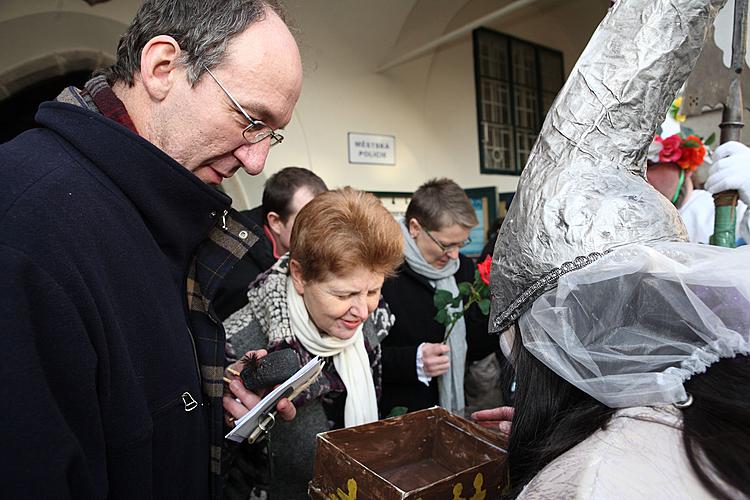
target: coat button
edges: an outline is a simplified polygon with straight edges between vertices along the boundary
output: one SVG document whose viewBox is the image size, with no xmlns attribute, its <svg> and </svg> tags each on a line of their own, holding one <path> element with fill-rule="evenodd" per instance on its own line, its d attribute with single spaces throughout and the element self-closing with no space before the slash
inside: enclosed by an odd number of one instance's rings
<svg viewBox="0 0 750 500">
<path fill-rule="evenodd" d="M 244 240 L 245 239 L 248 237 L 248 232 L 245 230 L 241 230 L 238 235 L 240 238 Z"/>
<path fill-rule="evenodd" d="M 210 213 L 210 217 L 213 218 L 214 218 L 218 215 L 217 214 L 215 211 L 211 211 Z"/>
</svg>

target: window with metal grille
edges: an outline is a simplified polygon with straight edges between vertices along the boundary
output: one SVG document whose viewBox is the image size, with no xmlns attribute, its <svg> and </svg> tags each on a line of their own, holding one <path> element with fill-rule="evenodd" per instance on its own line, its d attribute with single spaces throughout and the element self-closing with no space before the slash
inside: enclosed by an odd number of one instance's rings
<svg viewBox="0 0 750 500">
<path fill-rule="evenodd" d="M 561 52 L 524 41 L 484 28 L 479 28 L 473 32 L 473 39 L 481 173 L 520 174 L 539 132 L 545 116 L 564 81 L 563 59 Z"/>
</svg>

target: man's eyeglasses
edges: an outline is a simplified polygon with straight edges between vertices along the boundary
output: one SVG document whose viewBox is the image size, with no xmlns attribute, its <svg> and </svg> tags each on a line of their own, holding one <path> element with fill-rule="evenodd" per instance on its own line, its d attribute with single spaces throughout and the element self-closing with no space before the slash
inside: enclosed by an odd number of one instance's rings
<svg viewBox="0 0 750 500">
<path fill-rule="evenodd" d="M 245 140 L 252 145 L 260 142 L 270 137 L 270 145 L 271 147 L 282 142 L 284 137 L 262 121 L 252 118 L 242 107 L 239 103 L 219 81 L 215 76 L 208 68 L 204 66 L 205 71 L 210 75 L 231 101 L 235 107 L 250 124 L 242 130 L 242 134 Z"/>
<path fill-rule="evenodd" d="M 423 227 L 422 228 L 429 238 L 440 248 L 443 253 L 448 253 L 455 250 L 458 250 L 470 244 L 472 240 L 469 238 L 459 243 L 449 244 L 445 244 L 440 241 L 432 235 L 430 231 Z"/>
</svg>

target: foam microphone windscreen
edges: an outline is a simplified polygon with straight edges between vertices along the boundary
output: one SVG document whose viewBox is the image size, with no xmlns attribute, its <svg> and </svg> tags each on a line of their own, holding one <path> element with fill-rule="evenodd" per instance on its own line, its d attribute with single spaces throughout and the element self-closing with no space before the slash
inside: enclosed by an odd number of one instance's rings
<svg viewBox="0 0 750 500">
<path fill-rule="evenodd" d="M 301 367 L 300 359 L 294 350 L 289 348 L 272 352 L 261 358 L 250 358 L 245 361 L 245 366 L 241 372 L 240 377 L 247 389 L 253 391 L 274 386 L 283 382 L 296 373 Z"/>
</svg>

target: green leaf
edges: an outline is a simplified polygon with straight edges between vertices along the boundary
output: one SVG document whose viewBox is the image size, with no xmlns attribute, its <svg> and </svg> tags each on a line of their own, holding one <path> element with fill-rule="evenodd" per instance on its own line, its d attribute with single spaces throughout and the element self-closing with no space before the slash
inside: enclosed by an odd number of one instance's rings
<svg viewBox="0 0 750 500">
<path fill-rule="evenodd" d="M 462 301 L 462 299 L 459 295 L 457 298 L 456 296 L 450 304 L 451 308 L 458 308 Z"/>
<path fill-rule="evenodd" d="M 440 289 L 435 291 L 434 297 L 433 301 L 436 308 L 439 309 L 443 309 L 454 300 L 453 296 L 450 291 Z"/>
<path fill-rule="evenodd" d="M 452 313 L 452 321 L 455 322 L 463 316 L 463 311 L 460 311 Z"/>
<path fill-rule="evenodd" d="M 446 325 L 450 324 L 450 320 L 449 315 L 446 309 L 439 309 L 434 319 L 440 324 L 445 325 Z"/>
<path fill-rule="evenodd" d="M 463 282 L 458 284 L 459 293 L 463 296 L 466 296 L 470 294 L 472 286 L 469 282 Z"/>
<path fill-rule="evenodd" d="M 714 131 L 704 142 L 704 145 L 708 146 L 712 145 L 715 141 L 716 139 L 716 135 Z"/>
<path fill-rule="evenodd" d="M 401 416 L 407 413 L 408 412 L 408 408 L 404 406 L 394 406 L 390 411 L 386 418 Z"/>
<path fill-rule="evenodd" d="M 696 140 L 692 139 L 682 142 L 685 147 L 698 148 L 700 147 L 700 143 Z"/>
<path fill-rule="evenodd" d="M 482 314 L 487 315 L 489 314 L 490 306 L 490 300 L 488 299 L 482 299 L 478 304 L 479 307 Z"/>
<path fill-rule="evenodd" d="M 680 136 L 683 138 L 687 137 L 691 135 L 697 135 L 693 129 L 689 127 L 681 126 L 680 129 Z"/>
</svg>

